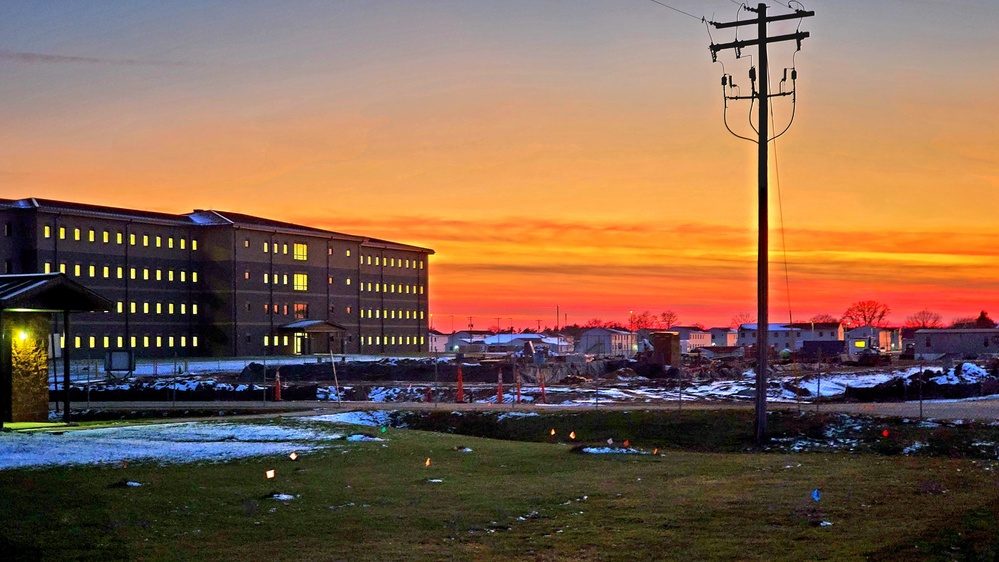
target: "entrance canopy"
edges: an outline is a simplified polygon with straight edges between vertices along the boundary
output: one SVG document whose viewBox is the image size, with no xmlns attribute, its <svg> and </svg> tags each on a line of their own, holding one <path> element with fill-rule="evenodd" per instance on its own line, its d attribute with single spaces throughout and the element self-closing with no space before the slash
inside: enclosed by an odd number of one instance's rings
<svg viewBox="0 0 999 562">
<path fill-rule="evenodd" d="M 346 331 L 346 328 L 330 321 L 324 320 L 299 320 L 294 322 L 277 327 L 279 331 L 303 333 L 332 333 Z"/>
<path fill-rule="evenodd" d="M 110 310 L 115 306 L 112 302 L 60 273 L 32 274 L 0 275 L 0 310 L 18 312 L 93 312 Z"/>
</svg>

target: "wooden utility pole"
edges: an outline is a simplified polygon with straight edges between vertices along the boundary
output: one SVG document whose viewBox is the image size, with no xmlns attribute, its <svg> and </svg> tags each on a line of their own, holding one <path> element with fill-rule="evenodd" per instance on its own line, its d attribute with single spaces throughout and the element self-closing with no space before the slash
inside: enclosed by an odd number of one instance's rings
<svg viewBox="0 0 999 562">
<path fill-rule="evenodd" d="M 768 295 L 768 146 L 771 139 L 769 129 L 769 97 L 774 96 L 793 95 L 793 91 L 770 94 L 768 87 L 769 75 L 768 44 L 794 40 L 800 45 L 801 41 L 809 36 L 808 32 L 799 32 L 780 36 L 768 37 L 767 24 L 771 22 L 813 16 L 815 12 L 798 10 L 793 13 L 767 17 L 767 5 L 761 2 L 754 9 L 744 5 L 743 9 L 757 13 L 757 19 L 722 23 L 710 22 L 716 29 L 721 29 L 756 24 L 758 38 L 710 45 L 713 60 L 721 50 L 733 49 L 738 57 L 744 47 L 757 47 L 759 66 L 758 88 L 756 70 L 752 68 L 749 75 L 754 88 L 750 96 L 725 96 L 726 100 L 733 99 L 755 99 L 758 104 L 758 228 L 758 299 L 757 331 L 756 402 L 755 438 L 757 445 L 763 444 L 766 434 L 766 400 L 769 342 Z M 723 77 L 723 87 L 731 84 L 730 77 Z"/>
</svg>

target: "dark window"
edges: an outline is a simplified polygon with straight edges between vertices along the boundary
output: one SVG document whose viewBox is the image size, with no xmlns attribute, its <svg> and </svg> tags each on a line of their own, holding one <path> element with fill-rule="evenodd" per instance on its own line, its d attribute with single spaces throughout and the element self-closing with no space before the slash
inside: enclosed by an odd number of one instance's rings
<svg viewBox="0 0 999 562">
<path fill-rule="evenodd" d="M 928 348 L 931 347 L 931 339 L 928 335 L 927 337 L 925 346 Z"/>
<path fill-rule="evenodd" d="M 11 260 L 5 260 L 4 263 L 4 273 L 13 273 L 12 262 Z"/>
</svg>

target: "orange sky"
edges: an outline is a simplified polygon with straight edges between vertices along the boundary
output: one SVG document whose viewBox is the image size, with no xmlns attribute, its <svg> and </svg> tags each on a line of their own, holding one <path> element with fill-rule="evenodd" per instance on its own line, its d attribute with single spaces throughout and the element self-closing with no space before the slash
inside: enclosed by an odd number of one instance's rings
<svg viewBox="0 0 999 562">
<path fill-rule="evenodd" d="M 711 64 L 702 23 L 649 2 L 464 2 L 204 5 L 180 2 L 137 9 L 101 1 L 67 7 L 0 5 L 0 117 L 0 181 L 4 197 L 42 197 L 174 212 L 203 208 L 224 209 L 432 247 L 431 307 L 440 330 L 466 326 L 470 315 L 478 328 L 513 321 L 518 327 L 554 324 L 557 304 L 572 323 L 597 318 L 627 322 L 628 312 L 675 310 L 683 322 L 725 326 L 735 314 L 755 311 L 755 145 L 728 136 L 721 121 L 720 64 Z M 787 319 L 787 284 L 795 320 L 826 312 L 838 316 L 857 299 L 887 302 L 897 323 L 924 307 L 952 318 L 999 311 L 999 218 L 999 118 L 990 103 L 999 87 L 997 58 L 999 10 L 985 0 L 958 3 L 827 1 L 806 3 L 818 13 L 800 26 L 812 34 L 796 57 L 799 95 L 795 121 L 771 158 L 772 224 L 776 230 L 782 210 L 789 283 L 785 283 L 780 231 L 772 232 L 772 319 Z M 737 17 L 733 2 L 672 2 L 678 8 L 724 21 Z M 724 67 L 748 91 L 747 61 L 727 58 Z M 732 105 L 733 126 L 747 134 L 748 105 Z M 793 60 L 788 49 L 773 48 L 770 61 L 778 73 Z M 775 103 L 775 120 L 784 124 L 789 115 L 786 99 Z M 794 32 L 796 21 L 773 26 L 776 33 Z M 732 40 L 731 33 L 712 31 L 715 42 Z"/>
</svg>

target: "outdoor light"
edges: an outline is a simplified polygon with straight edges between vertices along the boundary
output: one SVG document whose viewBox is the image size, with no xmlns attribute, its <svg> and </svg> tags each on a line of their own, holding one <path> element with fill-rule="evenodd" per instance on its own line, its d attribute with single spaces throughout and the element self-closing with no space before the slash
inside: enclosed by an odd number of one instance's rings
<svg viewBox="0 0 999 562">
<path fill-rule="evenodd" d="M 25 341 L 28 337 L 28 333 L 23 330 L 21 330 L 18 335 L 18 337 L 20 341 Z"/>
</svg>

